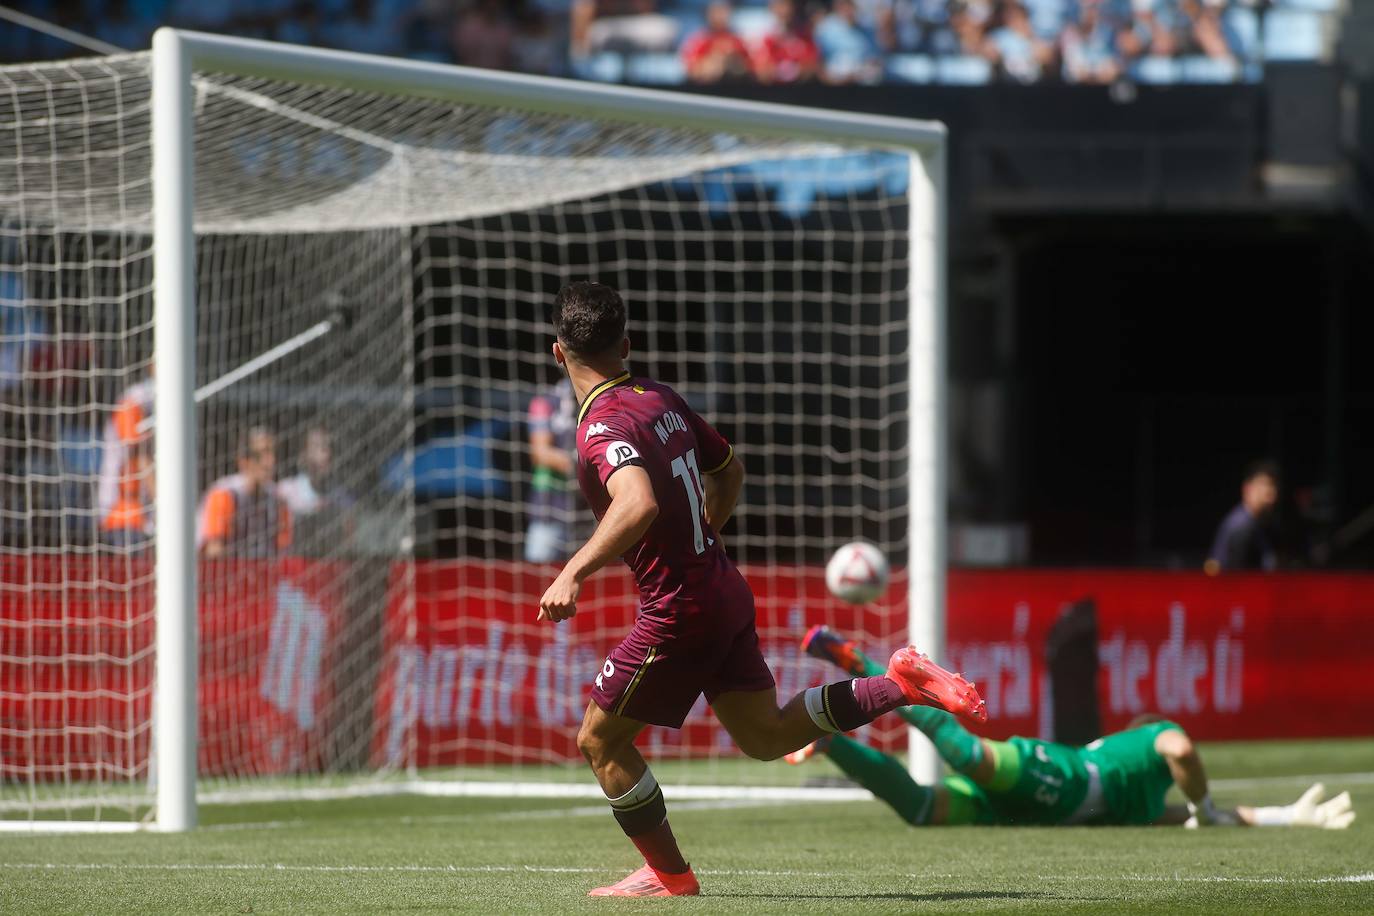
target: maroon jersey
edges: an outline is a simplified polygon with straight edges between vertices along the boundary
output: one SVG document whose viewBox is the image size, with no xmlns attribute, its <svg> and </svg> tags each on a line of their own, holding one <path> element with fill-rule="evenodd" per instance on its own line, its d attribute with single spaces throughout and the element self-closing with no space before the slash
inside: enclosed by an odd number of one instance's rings
<svg viewBox="0 0 1374 916">
<path fill-rule="evenodd" d="M 638 466 L 647 472 L 660 511 L 641 540 L 624 555 L 639 585 L 642 613 L 651 616 L 673 617 L 675 606 L 694 607 L 715 598 L 739 581 L 739 574 L 721 546 L 718 536 L 704 518 L 704 476 L 722 470 L 732 459 L 731 445 L 668 387 L 648 379 L 632 378 L 628 372 L 594 387 L 581 406 L 576 434 L 579 485 L 599 521 L 611 503 L 606 483 L 621 467 Z"/>
</svg>

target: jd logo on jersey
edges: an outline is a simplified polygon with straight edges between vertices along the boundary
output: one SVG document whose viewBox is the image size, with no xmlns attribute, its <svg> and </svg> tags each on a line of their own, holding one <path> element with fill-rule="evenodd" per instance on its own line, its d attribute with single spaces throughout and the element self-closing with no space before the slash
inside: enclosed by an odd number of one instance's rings
<svg viewBox="0 0 1374 916">
<path fill-rule="evenodd" d="M 612 467 L 616 467 L 626 461 L 639 458 L 639 453 L 630 443 L 623 441 L 615 441 L 608 445 L 605 452 L 606 460 Z"/>
</svg>

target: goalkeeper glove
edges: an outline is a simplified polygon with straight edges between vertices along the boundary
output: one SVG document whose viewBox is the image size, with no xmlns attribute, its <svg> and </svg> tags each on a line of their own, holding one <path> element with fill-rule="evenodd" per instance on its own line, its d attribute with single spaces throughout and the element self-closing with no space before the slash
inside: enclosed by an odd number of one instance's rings
<svg viewBox="0 0 1374 916">
<path fill-rule="evenodd" d="M 1302 826 L 1329 829 L 1345 829 L 1354 821 L 1355 815 L 1349 793 L 1344 792 L 1324 802 L 1325 787 L 1319 783 L 1312 786 L 1293 804 L 1284 806 L 1259 807 L 1254 809 L 1254 822 L 1256 826 Z"/>
<path fill-rule="evenodd" d="M 1196 803 L 1189 801 L 1187 806 L 1191 816 L 1185 823 L 1185 827 L 1194 828 L 1201 826 L 1235 826 L 1240 822 L 1233 812 L 1217 809 L 1214 805 L 1208 793 L 1201 801 Z"/>
</svg>

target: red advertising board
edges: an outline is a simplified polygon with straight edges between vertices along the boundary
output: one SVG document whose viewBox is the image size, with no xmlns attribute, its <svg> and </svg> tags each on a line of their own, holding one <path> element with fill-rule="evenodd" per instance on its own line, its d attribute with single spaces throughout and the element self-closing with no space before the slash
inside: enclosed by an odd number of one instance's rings
<svg viewBox="0 0 1374 916">
<path fill-rule="evenodd" d="M 139 779 L 147 775 L 154 671 L 153 569 L 147 560 L 108 556 L 34 556 L 0 561 L 0 777 Z M 319 769 L 324 730 L 319 713 L 328 701 L 327 652 L 339 606 L 331 584 L 340 580 L 332 564 L 289 559 L 280 561 L 205 562 L 200 568 L 199 767 L 202 775 L 304 772 Z"/>
<path fill-rule="evenodd" d="M 1120 728 L 1139 712 L 1162 712 L 1205 739 L 1374 735 L 1374 575 L 1307 574 L 1222 576 L 1118 571 L 956 571 L 950 575 L 947 662 L 977 681 L 990 705 L 989 737 L 1050 734 L 1050 683 L 1044 658 L 1045 636 L 1066 605 L 1091 598 L 1098 619 L 1098 699 L 1105 730 Z M 587 584 L 577 617 L 558 626 L 537 622 L 535 601 L 553 572 L 516 563 L 426 562 L 395 565 L 373 702 L 373 763 L 420 766 L 576 759 L 575 738 L 592 679 L 635 615 L 634 590 L 625 570 L 607 571 Z M 0 561 L 0 778 L 136 778 L 146 773 L 153 670 L 152 569 L 144 562 L 110 558 L 37 555 Z M 324 765 L 337 653 L 346 573 L 339 563 L 293 560 L 206 564 L 201 568 L 200 765 L 202 773 L 242 775 L 314 771 Z M 905 637 L 904 582 L 900 573 L 882 602 L 862 609 L 842 605 L 825 592 L 822 569 L 759 566 L 745 571 L 757 597 L 760 636 L 783 697 L 838 676 L 835 670 L 798 652 L 800 638 L 811 624 L 827 623 L 855 637 L 881 662 Z M 734 748 L 701 702 L 680 731 L 650 729 L 642 743 L 657 756 L 700 755 Z M 868 740 L 892 750 L 904 744 L 905 729 L 894 719 L 868 729 Z"/>
<path fill-rule="evenodd" d="M 1174 717 L 1205 740 L 1374 734 L 1374 576 L 1313 574 L 1209 576 L 1150 572 L 955 571 L 949 581 L 947 661 L 976 681 L 990 704 L 989 737 L 1052 734 L 1050 684 L 1043 650 L 1050 628 L 1067 605 L 1088 598 L 1096 605 L 1099 631 L 1099 704 L 1104 730 L 1118 729 L 1142 711 Z M 430 562 L 419 567 L 414 619 L 393 610 L 376 748 L 376 759 L 397 761 L 413 750 L 419 765 L 569 759 L 589 686 L 608 650 L 629 625 L 634 613 L 632 583 L 620 569 L 591 580 L 576 619 L 556 626 L 536 622 L 534 601 L 515 603 L 511 595 L 538 596 L 551 575 L 515 565 Z M 783 695 L 837 676 L 835 671 L 798 654 L 798 642 L 808 626 L 824 622 L 859 637 L 871 655 L 880 661 L 905 638 L 904 584 L 899 577 L 880 604 L 862 610 L 841 605 L 827 594 L 820 569 L 758 568 L 745 571 L 758 599 L 760 636 Z M 700 702 L 681 732 L 651 728 L 643 743 L 660 753 L 699 754 L 732 746 Z M 870 729 L 869 740 L 891 749 L 904 742 L 904 732 L 893 720 Z"/>
</svg>

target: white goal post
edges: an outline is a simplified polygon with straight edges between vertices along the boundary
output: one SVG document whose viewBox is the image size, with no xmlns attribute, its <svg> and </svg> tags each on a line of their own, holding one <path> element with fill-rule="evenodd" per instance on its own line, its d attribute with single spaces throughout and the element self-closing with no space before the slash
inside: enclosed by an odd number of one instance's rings
<svg viewBox="0 0 1374 916">
<path fill-rule="evenodd" d="M 151 56 L 151 126 L 153 361 L 154 462 L 156 467 L 155 662 L 152 739 L 156 830 L 184 831 L 197 825 L 197 509 L 204 481 L 198 476 L 197 381 L 197 299 L 196 114 L 204 74 L 452 104 L 740 137 L 767 142 L 858 147 L 905 155 L 909 161 L 906 314 L 906 519 L 908 629 L 911 641 L 936 658 L 944 656 L 946 537 L 946 228 L 946 135 L 942 125 L 930 122 L 602 85 L 282 45 L 163 28 L 155 34 Z M 912 775 L 927 783 L 939 775 L 939 763 L 931 746 L 912 728 L 909 737 Z M 45 822 L 29 820 L 11 824 L 27 830 Z M 62 821 L 64 829 L 84 829 L 83 821 Z M 122 829 L 124 825 L 91 825 L 90 829 Z"/>
</svg>

